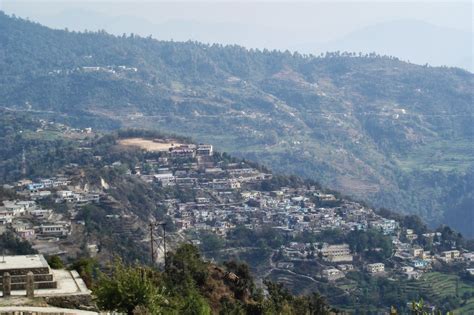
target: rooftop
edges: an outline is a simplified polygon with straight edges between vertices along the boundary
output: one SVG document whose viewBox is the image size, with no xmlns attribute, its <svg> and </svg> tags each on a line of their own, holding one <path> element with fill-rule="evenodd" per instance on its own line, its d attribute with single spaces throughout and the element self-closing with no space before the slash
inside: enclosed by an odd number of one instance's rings
<svg viewBox="0 0 474 315">
<path fill-rule="evenodd" d="M 88 295 L 92 294 L 91 293 L 78 273 L 74 270 L 70 271 L 61 269 L 62 270 L 51 270 L 53 277 L 57 283 L 57 288 L 45 289 L 35 289 L 35 297 L 61 296 Z M 26 290 L 15 290 L 11 292 L 13 298 L 20 296 L 26 296 Z M 5 299 L 0 298 L 0 307 Z"/>
<path fill-rule="evenodd" d="M 0 256 L 0 271 L 6 270 L 17 269 L 24 269 L 39 268 L 50 267 L 42 255 L 16 255 L 14 256 Z"/>
</svg>

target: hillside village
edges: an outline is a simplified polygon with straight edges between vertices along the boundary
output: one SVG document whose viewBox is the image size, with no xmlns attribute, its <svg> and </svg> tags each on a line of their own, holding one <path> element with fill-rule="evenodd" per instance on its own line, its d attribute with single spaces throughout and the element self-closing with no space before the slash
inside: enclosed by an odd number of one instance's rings
<svg viewBox="0 0 474 315">
<path fill-rule="evenodd" d="M 200 245 L 199 233 L 211 233 L 224 241 L 237 227 L 257 230 L 268 227 L 285 237 L 285 242 L 273 250 L 269 258 L 267 274 L 274 270 L 285 270 L 309 277 L 316 281 L 328 281 L 336 284 L 350 272 L 361 271 L 377 277 L 400 278 L 419 280 L 425 272 L 447 265 L 462 266 L 463 271 L 474 275 L 474 254 L 452 241 L 447 248 L 441 231 L 420 233 L 403 225 L 397 220 L 383 217 L 372 209 L 357 202 L 348 200 L 309 184 L 288 186 L 275 185 L 274 176 L 262 167 L 214 152 L 212 144 L 174 144 L 172 139 L 150 139 L 145 141 L 166 144 L 154 153 L 155 158 L 145 158 L 132 165 L 119 160 L 109 163 L 104 156 L 93 156 L 106 169 L 121 169 L 125 177 L 140 181 L 167 195 L 174 189 L 188 192 L 186 198 L 164 198 L 159 203 L 170 223 L 167 240 L 171 245 L 174 239 L 187 240 Z M 109 192 L 114 183 L 108 183 L 101 177 L 98 183 L 84 182 L 80 175 L 84 166 L 72 163 L 49 178 L 33 178 L 5 184 L 3 189 L 14 190 L 20 198 L 16 200 L 3 200 L 0 210 L 0 233 L 13 233 L 19 238 L 29 241 L 35 250 L 44 255 L 61 255 L 65 257 L 74 257 L 84 252 L 91 256 L 100 255 L 105 248 L 92 236 L 79 249 L 78 240 L 85 236 L 86 222 L 77 216 L 86 205 L 113 205 L 121 207 Z M 340 242 L 310 242 L 298 241 L 298 236 L 307 233 L 317 235 L 338 229 L 344 236 L 350 233 L 373 231 L 390 240 L 389 248 L 367 247 L 360 251 L 350 239 Z M 131 233 L 135 242 L 143 244 L 149 242 L 148 222 L 135 214 L 122 209 L 121 213 L 110 213 L 105 217 L 118 227 L 117 233 Z M 154 261 L 163 262 L 163 244 L 161 239 Z M 297 268 L 302 262 L 314 266 L 309 273 Z M 157 229 L 154 236 L 158 239 L 162 236 Z M 44 200 L 49 200 L 50 208 L 44 206 Z M 376 254 L 367 256 L 364 251 Z M 157 221 L 150 215 L 149 221 Z M 378 255 L 385 250 L 390 252 Z"/>
</svg>

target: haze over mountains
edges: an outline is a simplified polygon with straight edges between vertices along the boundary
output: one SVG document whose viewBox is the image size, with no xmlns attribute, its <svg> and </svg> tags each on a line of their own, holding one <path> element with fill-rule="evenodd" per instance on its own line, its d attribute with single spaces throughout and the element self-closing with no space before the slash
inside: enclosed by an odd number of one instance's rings
<svg viewBox="0 0 474 315">
<path fill-rule="evenodd" d="M 196 140 L 218 144 L 218 149 L 263 162 L 278 171 L 303 175 L 363 200 L 399 211 L 419 214 L 432 225 L 448 223 L 468 236 L 472 236 L 473 174 L 473 74 L 459 69 L 420 66 L 373 54 L 361 57 L 351 54 L 330 54 L 320 58 L 310 58 L 295 54 L 264 51 L 250 51 L 242 47 L 169 42 L 130 36 L 115 37 L 105 33 L 77 33 L 55 30 L 1 14 L 0 19 L 0 75 L 0 106 L 50 117 L 80 126 L 91 126 L 95 128 L 146 127 L 193 136 Z"/>
<path fill-rule="evenodd" d="M 460 20 L 456 28 L 453 23 L 436 24 L 437 19 L 419 19 L 399 8 L 400 4 L 391 6 L 387 4 L 384 11 L 401 11 L 391 16 L 388 12 L 381 13 L 369 6 L 362 6 L 357 15 L 366 16 L 371 10 L 381 16 L 377 19 L 369 19 L 363 23 L 354 17 L 346 16 L 342 12 L 351 10 L 350 4 L 297 4 L 293 8 L 283 3 L 276 5 L 282 11 L 288 11 L 287 16 L 279 15 L 269 6 L 253 4 L 227 4 L 227 7 L 209 3 L 187 3 L 182 5 L 182 11 L 195 10 L 195 15 L 165 15 L 180 9 L 179 5 L 154 5 L 150 3 L 143 4 L 144 10 L 138 10 L 129 5 L 129 10 L 119 9 L 126 4 L 105 10 L 101 5 L 85 5 L 84 8 L 59 2 L 55 4 L 44 2 L 40 5 L 33 3 L 21 6 L 22 1 L 17 3 L 6 1 L 4 5 L 8 13 L 16 13 L 53 28 L 81 31 L 88 30 L 92 31 L 103 30 L 116 35 L 133 33 L 145 37 L 151 35 L 157 39 L 181 41 L 193 40 L 205 43 L 236 44 L 249 48 L 287 50 L 318 55 L 327 51 L 341 51 L 371 53 L 394 56 L 418 64 L 429 64 L 433 66 L 456 66 L 473 72 L 473 52 L 474 44 L 472 28 L 461 27 L 466 23 Z M 313 12 L 315 20 L 325 20 L 324 13 L 328 10 L 336 11 L 334 22 L 325 21 L 310 23 L 311 17 L 303 11 Z M 240 16 L 246 12 L 250 17 L 244 20 L 225 19 L 226 11 L 236 11 L 235 16 Z M 224 16 L 221 20 L 210 18 L 201 11 L 214 9 Z M 302 15 L 300 20 L 307 21 L 299 24 L 294 21 L 296 15 Z M 143 11 L 147 9 L 157 13 L 146 15 Z M 273 19 L 261 15 L 268 10 L 267 16 L 275 15 Z M 417 13 L 422 9 L 413 6 L 412 10 Z M 424 11 L 431 11 L 428 6 Z M 280 20 L 279 24 L 272 20 Z M 450 12 L 448 6 L 445 12 Z"/>
<path fill-rule="evenodd" d="M 308 52 L 315 51 L 350 51 L 367 53 L 376 52 L 385 55 L 392 55 L 419 64 L 427 63 L 434 66 L 445 65 L 459 67 L 473 72 L 473 61 L 472 57 L 474 33 L 435 26 L 421 21 L 411 20 L 398 20 L 369 26 L 351 33 L 339 39 L 325 43 L 311 43 L 298 45 L 293 48 L 298 51 Z"/>
</svg>

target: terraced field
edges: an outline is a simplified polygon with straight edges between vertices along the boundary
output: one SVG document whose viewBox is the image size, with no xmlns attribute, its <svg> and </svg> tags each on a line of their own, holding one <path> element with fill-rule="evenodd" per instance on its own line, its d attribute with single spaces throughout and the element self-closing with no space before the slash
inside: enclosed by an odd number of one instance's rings
<svg viewBox="0 0 474 315">
<path fill-rule="evenodd" d="M 403 284 L 403 288 L 408 295 L 419 296 L 423 295 L 429 297 L 429 300 L 434 301 L 439 301 L 449 296 L 456 296 L 456 289 L 458 296 L 462 297 L 464 293 L 469 292 L 474 293 L 474 286 L 467 283 L 461 280 L 456 275 L 442 274 L 438 272 L 432 272 L 424 275 L 419 281 L 407 282 Z M 474 314 L 474 299 L 471 298 L 462 308 L 455 311 L 455 314 Z"/>
<path fill-rule="evenodd" d="M 320 286 L 324 284 L 318 282 L 310 279 L 310 277 L 299 276 L 289 271 L 282 270 L 276 269 L 270 273 L 269 278 L 273 281 L 277 282 L 282 283 L 288 288 L 298 288 L 297 294 L 304 294 L 313 290 L 318 290 Z"/>
<path fill-rule="evenodd" d="M 464 306 L 453 311 L 455 315 L 470 314 L 474 314 L 474 298 L 472 298 L 468 300 Z"/>
<path fill-rule="evenodd" d="M 341 303 L 341 301 L 349 299 L 350 293 L 348 293 L 356 287 L 356 283 L 347 279 L 343 279 L 337 282 L 338 286 L 333 286 L 332 284 L 312 279 L 307 276 L 299 275 L 287 270 L 275 269 L 270 273 L 269 277 L 272 281 L 284 284 L 285 288 L 292 288 L 293 294 L 311 294 L 311 292 L 319 292 L 328 299 L 331 305 L 335 306 L 340 310 L 350 312 L 356 309 L 363 309 L 366 311 L 376 312 L 381 310 L 376 307 L 365 305 Z"/>
<path fill-rule="evenodd" d="M 432 272 L 424 274 L 421 279 L 417 281 L 399 281 L 401 291 L 404 291 L 408 300 L 416 300 L 423 298 L 431 303 L 435 304 L 439 303 L 448 297 L 452 297 L 457 296 L 461 298 L 466 293 L 474 294 L 474 285 L 462 280 L 456 275 L 448 274 L 444 274 L 437 272 Z M 305 288 L 295 294 L 301 294 L 313 290 L 321 292 L 335 305 L 343 311 L 348 306 L 339 299 L 346 295 L 351 295 L 356 286 L 355 282 L 349 281 L 349 279 L 342 279 L 335 283 L 336 287 L 328 283 L 312 280 L 307 277 L 296 275 L 290 271 L 278 270 L 273 270 L 269 276 L 271 280 L 282 283 L 289 288 Z M 455 314 L 474 314 L 474 298 L 473 297 L 463 303 L 459 309 L 453 310 Z M 356 301 L 351 301 L 350 309 L 363 308 L 367 306 L 358 305 Z M 381 311 L 375 308 L 373 311 Z"/>
<path fill-rule="evenodd" d="M 412 292 L 414 295 L 424 295 L 433 297 L 438 299 L 443 297 L 455 295 L 456 280 L 450 276 L 445 275 L 436 273 L 428 273 L 422 277 L 419 281 L 408 282 L 404 283 L 404 289 L 410 296 Z"/>
</svg>

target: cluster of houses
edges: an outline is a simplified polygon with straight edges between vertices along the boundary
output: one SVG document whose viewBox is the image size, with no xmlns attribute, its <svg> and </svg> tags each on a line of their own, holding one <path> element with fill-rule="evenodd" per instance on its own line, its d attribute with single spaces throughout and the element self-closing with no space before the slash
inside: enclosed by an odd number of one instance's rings
<svg viewBox="0 0 474 315">
<path fill-rule="evenodd" d="M 403 244 L 400 239 L 402 229 L 398 227 L 392 230 L 393 225 L 385 219 L 380 220 L 373 217 L 376 221 L 364 226 L 379 227 L 381 232 L 391 237 L 394 253 L 389 259 L 391 267 L 388 273 L 385 262 L 368 263 L 360 260 L 351 250 L 349 244 L 343 243 L 338 244 L 318 243 L 305 243 L 291 242 L 281 248 L 283 258 L 276 266 L 281 269 L 293 269 L 295 261 L 313 261 L 321 267 L 321 272 L 318 276 L 329 281 L 334 281 L 345 277 L 345 273 L 356 270 L 364 271 L 370 274 L 380 276 L 391 276 L 396 275 L 411 280 L 418 280 L 423 274 L 433 268 L 433 264 L 442 263 L 446 264 L 461 263 L 465 265 L 465 270 L 474 275 L 474 271 L 472 267 L 474 260 L 474 253 L 457 249 L 438 251 L 425 250 L 422 246 L 412 241 Z M 421 234 L 420 238 L 432 238 L 436 236 L 440 237 L 441 233 L 436 232 Z M 414 235 L 413 231 L 409 229 L 403 229 L 407 235 Z"/>
<path fill-rule="evenodd" d="M 263 181 L 273 179 L 271 174 L 241 161 L 226 160 L 215 157 L 212 145 L 204 144 L 175 145 L 158 157 L 141 161 L 135 165 L 130 165 L 126 175 L 141 179 L 159 189 L 185 191 L 189 196 L 184 200 L 175 196 L 162 200 L 160 206 L 165 208 L 178 234 L 185 235 L 190 231 L 208 231 L 225 238 L 231 230 L 238 226 L 244 226 L 250 229 L 270 227 L 287 236 L 295 236 L 304 232 L 318 233 L 336 228 L 344 233 L 356 230 L 363 231 L 374 229 L 391 238 L 394 250 L 388 269 L 386 261 L 366 262 L 356 255 L 347 243 L 319 243 L 315 244 L 292 242 L 283 245 L 280 250 L 282 254 L 276 263 L 278 269 L 293 269 L 297 261 L 315 262 L 321 271 L 318 275 L 310 275 L 333 281 L 343 278 L 349 272 L 357 270 L 380 276 L 396 273 L 410 279 L 417 279 L 437 261 L 445 263 L 465 262 L 468 267 L 472 263 L 474 254 L 455 249 L 441 252 L 428 251 L 419 245 L 418 239 L 436 237 L 435 232 L 419 235 L 412 230 L 402 228 L 396 220 L 385 218 L 360 203 L 338 198 L 313 186 L 281 187 L 277 190 L 264 189 Z M 71 205 L 73 209 L 88 204 L 105 202 L 107 184 L 100 190 L 88 189 L 87 184 L 81 186 L 64 175 L 35 181 L 23 180 L 14 185 L 25 200 L 6 200 L 0 207 L 0 226 L 11 228 L 19 237 L 30 240 L 52 237 L 68 237 L 72 232 L 71 216 L 68 221 L 60 214 L 48 209 L 42 209 L 36 201 L 47 197 L 55 202 Z M 110 220 L 125 220 L 123 216 L 111 215 Z M 105 167 L 123 166 L 119 160 Z"/>
<path fill-rule="evenodd" d="M 47 73 L 50 75 L 69 75 L 75 73 L 106 73 L 116 75 L 127 73 L 134 73 L 138 72 L 138 68 L 124 65 L 114 66 L 111 65 L 107 66 L 86 66 L 78 67 L 71 69 L 55 69 Z"/>
<path fill-rule="evenodd" d="M 27 240 L 32 241 L 36 239 L 44 239 L 68 236 L 71 232 L 71 221 L 63 219 L 63 216 L 54 212 L 50 209 L 43 209 L 33 200 L 22 201 L 16 200 L 3 200 L 3 206 L 0 206 L 0 233 L 4 233 L 9 228 L 20 237 Z"/>
<path fill-rule="evenodd" d="M 85 136 L 89 136 L 93 131 L 91 127 L 87 127 L 82 129 L 77 128 L 73 128 L 67 125 L 61 123 L 53 122 L 48 121 L 43 119 L 38 119 L 39 127 L 34 131 L 37 133 L 41 133 L 47 131 L 58 133 L 62 135 L 66 135 L 71 136 L 77 139 Z"/>
<path fill-rule="evenodd" d="M 173 220 L 175 226 L 179 232 L 203 230 L 212 232 L 224 238 L 234 227 L 241 226 L 253 229 L 265 226 L 271 226 L 286 235 L 294 235 L 307 231 L 314 233 L 319 233 L 329 229 L 338 229 L 345 233 L 355 230 L 364 231 L 375 229 L 392 239 L 394 251 L 389 270 L 386 269 L 386 262 L 364 262 L 352 252 L 348 244 L 319 244 L 289 243 L 282 247 L 283 258 L 276 263 L 282 269 L 292 269 L 295 261 L 312 260 L 321 265 L 322 271 L 318 276 L 331 281 L 343 278 L 348 271 L 359 270 L 380 276 L 389 276 L 391 271 L 409 279 L 417 279 L 432 266 L 433 261 L 441 261 L 445 263 L 464 261 L 469 254 L 454 250 L 431 255 L 418 244 L 417 239 L 434 235 L 418 235 L 409 229 L 402 229 L 396 220 L 385 218 L 359 203 L 342 199 L 313 187 L 302 187 L 296 188 L 282 187 L 278 190 L 270 191 L 263 190 L 260 185 L 263 180 L 270 179 L 272 175 L 261 171 L 244 163 L 226 163 L 212 159 L 212 146 L 207 145 L 204 153 L 199 153 L 200 145 L 190 145 L 171 149 L 169 154 L 156 160 L 147 160 L 146 164 L 152 165 L 152 171 L 143 172 L 143 165 L 137 167 L 132 173 L 146 181 L 168 187 L 175 186 L 193 191 L 195 198 L 191 201 L 183 202 L 178 199 L 166 199 L 161 203 Z M 183 158 L 191 159 L 183 163 Z"/>
<path fill-rule="evenodd" d="M 35 249 L 43 250 L 43 254 L 60 253 L 58 243 L 72 234 L 74 225 L 71 219 L 74 217 L 76 207 L 79 207 L 87 204 L 100 202 L 100 198 L 104 196 L 103 192 L 92 191 L 85 185 L 82 187 L 78 185 L 72 185 L 72 180 L 64 176 L 58 176 L 34 181 L 27 179 L 21 180 L 12 185 L 4 185 L 5 188 L 15 189 L 22 200 L 3 200 L 0 204 L 0 235 L 10 230 L 19 237 L 29 241 Z M 59 213 L 50 209 L 40 206 L 46 198 L 51 202 L 58 204 L 64 204 L 74 211 L 66 213 Z"/>
<path fill-rule="evenodd" d="M 44 179 L 41 179 L 37 181 L 33 181 L 28 179 L 21 180 L 14 186 L 5 185 L 9 188 L 18 188 L 18 194 L 23 197 L 32 201 L 48 197 L 53 198 L 56 203 L 64 203 L 85 204 L 93 202 L 98 203 L 101 196 L 101 191 L 92 191 L 87 188 L 87 184 L 82 187 L 77 185 L 73 186 L 71 184 L 72 182 L 69 178 L 62 176 Z"/>
</svg>

